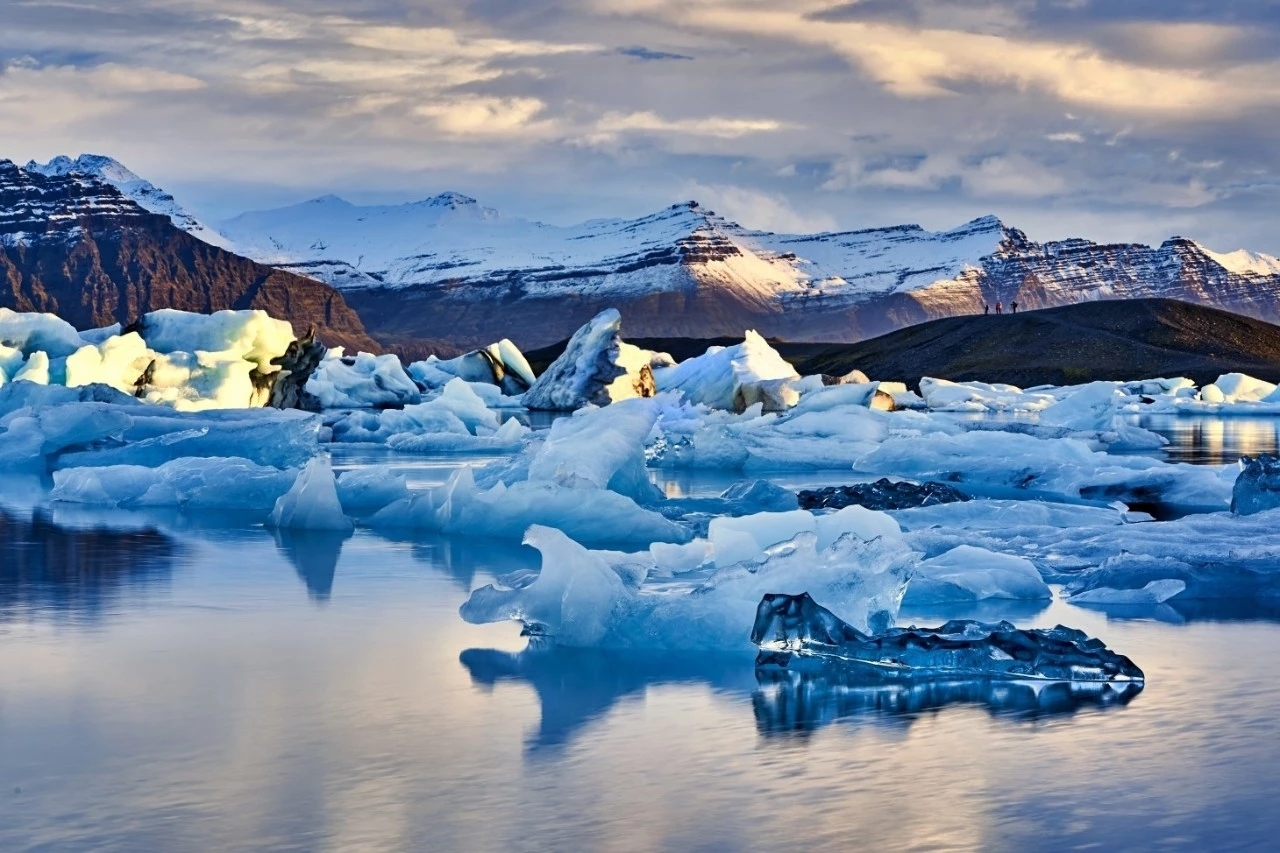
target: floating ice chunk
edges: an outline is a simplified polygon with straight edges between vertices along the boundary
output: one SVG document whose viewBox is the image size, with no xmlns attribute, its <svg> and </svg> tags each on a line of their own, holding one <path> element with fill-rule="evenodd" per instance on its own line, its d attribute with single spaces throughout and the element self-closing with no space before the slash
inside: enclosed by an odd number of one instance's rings
<svg viewBox="0 0 1280 853">
<path fill-rule="evenodd" d="M 530 462 L 528 476 L 529 481 L 547 481 L 570 487 L 608 489 L 645 501 L 656 500 L 662 496 L 649 481 L 645 464 L 645 442 L 658 416 L 659 403 L 652 399 L 631 399 L 607 407 L 578 410 L 572 417 L 558 419 L 552 426 L 547 437 Z"/>
<path fill-rule="evenodd" d="M 55 501 L 128 507 L 182 507 L 202 509 L 270 510 L 295 481 L 297 473 L 258 465 L 240 458 L 182 458 L 154 467 L 123 465 L 95 468 L 78 468 L 53 472 L 54 487 L 49 497 Z"/>
<path fill-rule="evenodd" d="M 26 356 L 42 351 L 47 357 L 58 358 L 70 355 L 86 343 L 72 325 L 53 314 L 45 313 L 19 313 L 7 308 L 0 308 L 0 344 L 19 350 Z"/>
<path fill-rule="evenodd" d="M 660 368 L 654 371 L 655 382 L 660 391 L 680 391 L 688 401 L 720 409 L 741 412 L 754 403 L 771 400 L 775 409 L 786 408 L 785 401 L 790 398 L 781 385 L 769 386 L 765 384 L 775 380 L 796 381 L 800 378 L 794 367 L 786 361 L 756 331 L 747 331 L 743 343 L 730 347 L 712 347 L 703 355 L 692 358 L 671 367 Z M 798 402 L 799 396 L 796 392 L 793 400 Z"/>
<path fill-rule="evenodd" d="M 1214 383 L 1202 389 L 1202 399 L 1208 402 L 1256 402 L 1264 400 L 1277 392 L 1277 385 L 1240 373 L 1231 373 L 1220 376 Z"/>
<path fill-rule="evenodd" d="M 1107 432 L 1113 428 L 1117 405 L 1123 399 L 1117 382 L 1093 382 L 1076 388 L 1062 400 L 1051 405 L 1041 411 L 1038 420 L 1041 425 L 1061 427 L 1075 431 Z"/>
<path fill-rule="evenodd" d="M 1023 390 L 1013 385 L 976 382 L 961 383 L 924 376 L 919 383 L 921 395 L 929 409 L 937 411 L 1010 412 L 1034 412 L 1042 410 L 1057 402 L 1055 396 L 1049 393 L 1037 393 Z"/>
<path fill-rule="evenodd" d="M 601 406 L 628 398 L 654 396 L 652 365 L 655 355 L 626 344 L 620 338 L 621 316 L 615 308 L 602 312 L 572 335 L 562 356 L 555 360 L 524 395 L 524 405 L 531 409 L 571 411 L 590 404 Z"/>
<path fill-rule="evenodd" d="M 332 425 L 334 442 L 384 442 L 394 449 L 409 452 L 490 450 L 497 451 L 519 449 L 530 431 L 511 418 L 503 425 L 496 414 L 490 410 L 471 384 L 460 378 L 452 378 L 436 396 L 422 403 L 379 412 L 359 410 L 343 416 Z"/>
<path fill-rule="evenodd" d="M 395 474 L 384 465 L 346 471 L 337 478 L 336 489 L 343 510 L 349 514 L 364 514 L 371 513 L 409 495 L 408 478 L 402 474 Z"/>
<path fill-rule="evenodd" d="M 346 531 L 353 529 L 353 525 L 344 513 L 338 497 L 334 474 L 327 454 L 318 454 L 299 472 L 290 490 L 276 501 L 268 523 L 271 528 Z"/>
<path fill-rule="evenodd" d="M 1262 455 L 1252 459 L 1245 457 L 1240 460 L 1241 471 L 1237 477 L 1232 491 L 1231 510 L 1240 515 L 1249 515 L 1270 509 L 1280 508 L 1280 457 Z"/>
<path fill-rule="evenodd" d="M 898 523 L 886 514 L 854 506 L 826 515 L 815 515 L 807 511 L 769 512 L 737 517 L 717 517 L 710 521 L 708 537 L 716 565 L 722 567 L 757 558 L 760 553 L 775 545 L 792 540 L 801 533 L 814 533 L 816 548 L 825 550 L 846 533 L 866 542 L 879 537 L 896 541 L 901 533 Z"/>
<path fill-rule="evenodd" d="M 122 325 L 118 322 L 111 325 L 99 328 L 81 331 L 79 334 L 83 342 L 88 345 L 98 345 L 104 342 L 110 338 L 122 335 Z"/>
<path fill-rule="evenodd" d="M 100 342 L 83 346 L 66 359 L 66 386 L 75 387 L 97 383 L 109 385 L 124 393 L 134 393 L 139 379 L 157 355 L 147 347 L 142 338 L 137 333 L 108 337 Z"/>
<path fill-rule="evenodd" d="M 759 511 L 784 512 L 800 508 L 800 502 L 796 493 L 767 480 L 751 480 L 736 483 L 721 493 L 720 499 Z"/>
<path fill-rule="evenodd" d="M 205 315 L 172 309 L 161 309 L 144 315 L 138 324 L 139 332 L 149 348 L 164 354 L 206 352 L 220 352 L 252 362 L 263 375 L 276 372 L 279 368 L 270 361 L 284 354 L 295 337 L 291 324 L 286 321 L 273 319 L 264 310 L 224 310 Z"/>
<path fill-rule="evenodd" d="M 396 501 L 376 514 L 369 522 L 373 527 L 410 528 L 518 541 L 530 525 L 555 526 L 579 541 L 594 543 L 629 542 L 686 542 L 691 536 L 685 528 L 637 504 L 629 497 L 606 490 L 570 488 L 550 482 L 517 482 L 509 486 L 500 483 L 488 489 L 478 489 L 470 468 L 461 468 L 445 485 Z"/>
<path fill-rule="evenodd" d="M 48 354 L 42 351 L 30 353 L 24 365 L 13 377 L 13 382 L 26 381 L 34 384 L 49 385 L 51 378 L 51 366 Z"/>
<path fill-rule="evenodd" d="M 407 369 L 414 380 L 429 388 L 442 386 L 452 378 L 461 378 L 471 383 L 491 385 L 498 388 L 504 395 L 517 396 L 528 390 L 536 380 L 527 361 L 516 345 L 507 338 L 496 343 L 453 359 L 441 360 L 433 356 L 423 361 L 410 364 Z"/>
<path fill-rule="evenodd" d="M 1020 557 L 998 553 L 974 546 L 962 545 L 936 557 L 922 561 L 908 585 L 904 601 L 904 607 L 919 607 L 943 603 L 995 599 L 1022 600 L 1048 600 L 1053 595 L 1032 562 Z"/>
<path fill-rule="evenodd" d="M 109 441 L 81 442 L 82 448 L 65 447 L 56 458 L 56 467 L 96 467 L 125 464 L 155 466 L 180 457 L 229 457 L 244 458 L 261 465 L 285 468 L 301 466 L 318 452 L 319 416 L 294 410 L 256 409 L 216 410 L 198 413 L 181 413 L 163 407 L 131 406 L 124 410 L 129 422 L 122 432 Z"/>
<path fill-rule="evenodd" d="M 528 633 L 551 638 L 557 645 L 681 650 L 748 649 L 746 631 L 761 595 L 769 589 L 819 589 L 852 622 L 865 626 L 888 626 L 896 613 L 913 555 L 898 542 L 864 542 L 852 536 L 843 537 L 828 550 L 817 551 L 813 532 L 759 555 L 755 562 L 719 570 L 704 582 L 680 586 L 669 581 L 634 589 L 625 583 L 605 553 L 588 551 L 555 529 L 532 528 L 525 541 L 542 551 L 543 573 L 512 588 L 482 587 L 460 609 L 467 622 L 520 621 Z"/>
<path fill-rule="evenodd" d="M 1184 581 L 1175 579 L 1152 580 L 1140 589 L 1117 589 L 1102 587 L 1093 588 L 1073 595 L 1068 599 L 1070 603 L 1078 605 L 1153 605 L 1163 603 L 1183 592 L 1187 586 Z"/>
<path fill-rule="evenodd" d="M 751 639 L 759 648 L 757 667 L 792 669 L 836 667 L 858 670 L 873 678 L 963 678 L 1030 679 L 1056 681 L 1123 682 L 1144 680 L 1144 673 L 1128 658 L 1110 651 L 1102 642 L 1061 624 L 1052 630 L 1020 630 L 1006 622 L 991 624 L 963 620 L 951 621 L 936 629 L 892 628 L 868 636 L 814 601 L 810 594 L 766 594 L 759 604 Z"/>
<path fill-rule="evenodd" d="M 362 352 L 354 356 L 344 356 L 339 348 L 330 351 L 306 383 L 306 391 L 314 395 L 325 409 L 348 408 L 375 408 L 400 407 L 421 402 L 421 394 L 417 386 L 404 370 L 398 357 L 392 353 L 378 356 Z"/>
</svg>

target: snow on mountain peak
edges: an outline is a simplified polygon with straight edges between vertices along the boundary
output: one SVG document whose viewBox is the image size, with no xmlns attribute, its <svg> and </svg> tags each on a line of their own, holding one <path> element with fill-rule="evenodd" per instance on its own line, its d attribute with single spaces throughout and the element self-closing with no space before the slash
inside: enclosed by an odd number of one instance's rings
<svg viewBox="0 0 1280 853">
<path fill-rule="evenodd" d="M 60 154 L 44 164 L 31 161 L 24 167 L 25 171 L 52 177 L 61 177 L 75 174 L 101 181 L 115 187 L 119 192 L 149 212 L 169 217 L 176 226 L 203 241 L 224 249 L 235 250 L 231 243 L 182 207 L 173 196 L 142 178 L 118 161 L 108 156 L 95 154 L 82 154 L 74 159 Z"/>
<path fill-rule="evenodd" d="M 1230 272 L 1242 275 L 1280 275 L 1280 259 L 1263 253 L 1257 253 L 1242 249 L 1224 253 L 1217 253 L 1198 243 L 1190 241 L 1212 260 Z"/>
</svg>

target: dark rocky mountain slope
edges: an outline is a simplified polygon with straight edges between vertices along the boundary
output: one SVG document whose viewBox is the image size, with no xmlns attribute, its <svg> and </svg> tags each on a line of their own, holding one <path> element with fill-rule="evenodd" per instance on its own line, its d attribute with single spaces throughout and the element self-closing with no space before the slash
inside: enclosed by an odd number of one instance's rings
<svg viewBox="0 0 1280 853">
<path fill-rule="evenodd" d="M 55 313 L 81 329 L 131 322 L 146 312 L 166 307 L 205 313 L 223 309 L 260 309 L 292 323 L 300 335 L 314 322 L 326 344 L 380 351 L 342 295 L 322 282 L 262 265 L 202 241 L 174 225 L 168 216 L 148 212 L 108 183 L 77 173 L 50 176 L 27 171 L 6 160 L 0 160 L 0 308 Z"/>
</svg>

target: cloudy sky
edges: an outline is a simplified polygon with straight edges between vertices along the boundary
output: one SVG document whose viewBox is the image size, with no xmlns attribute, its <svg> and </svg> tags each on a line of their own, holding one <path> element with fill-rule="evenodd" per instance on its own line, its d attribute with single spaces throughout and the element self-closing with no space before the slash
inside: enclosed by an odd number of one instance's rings
<svg viewBox="0 0 1280 853">
<path fill-rule="evenodd" d="M 335 192 L 357 201 L 403 201 L 452 188 L 507 212 L 562 223 L 605 215 L 638 215 L 690 197 L 750 226 L 779 230 L 851 228 L 911 221 L 941 229 L 992 212 L 1043 240 L 1067 236 L 1154 242 L 1175 233 L 1198 237 L 1215 249 L 1248 248 L 1280 254 L 1280 0 L 551 0 L 0 0 L 0 156 L 18 161 L 91 151 L 115 156 L 210 219 Z"/>
</svg>

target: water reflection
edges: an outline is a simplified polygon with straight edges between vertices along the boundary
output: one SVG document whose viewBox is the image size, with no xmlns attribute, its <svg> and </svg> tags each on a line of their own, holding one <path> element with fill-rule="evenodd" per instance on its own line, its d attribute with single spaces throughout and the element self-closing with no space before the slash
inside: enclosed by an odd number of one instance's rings
<svg viewBox="0 0 1280 853">
<path fill-rule="evenodd" d="M 467 593 L 472 589 L 476 575 L 482 573 L 498 577 L 518 571 L 538 571 L 541 565 L 540 556 L 533 548 L 516 543 L 474 538 L 403 532 L 389 530 L 379 531 L 379 535 L 393 541 L 402 541 L 410 545 L 415 558 L 448 575 Z"/>
<path fill-rule="evenodd" d="M 1133 605 L 1080 603 L 1073 606 L 1105 614 L 1109 620 L 1124 621 L 1156 621 L 1170 624 L 1181 625 L 1202 622 L 1280 622 L 1280 598 L 1263 595 L 1255 598 L 1199 599 L 1175 599 L 1159 604 L 1145 604 Z"/>
<path fill-rule="evenodd" d="M 832 674 L 815 674 L 773 669 L 756 670 L 759 686 L 752 697 L 758 731 L 765 736 L 805 735 L 838 721 L 867 722 L 906 728 L 926 713 L 957 705 L 983 706 L 994 715 L 1010 719 L 1030 719 L 1071 714 L 1085 707 L 1126 706 L 1143 688 L 1135 683 L 1120 684 L 978 680 L 889 683 L 842 678 Z"/>
<path fill-rule="evenodd" d="M 121 592 L 170 580 L 177 546 L 170 538 L 151 527 L 124 529 L 102 526 L 76 527 L 56 523 L 48 512 L 39 509 L 26 513 L 0 508 L 0 617 L 28 617 L 50 611 L 64 617 L 96 619 Z"/>
<path fill-rule="evenodd" d="M 1164 453 L 1173 461 L 1188 462 L 1196 464 L 1234 464 L 1240 457 L 1280 453 L 1280 416 L 1228 416 L 1146 415 L 1137 419 L 1140 426 L 1165 436 L 1170 442 Z"/>
<path fill-rule="evenodd" d="M 515 653 L 486 649 L 469 649 L 462 652 L 459 660 L 468 671 L 474 684 L 489 688 L 502 681 L 523 682 L 535 689 L 542 709 L 538 731 L 525 744 L 530 752 L 564 746 L 624 698 L 643 695 L 650 686 L 677 684 L 703 684 L 714 690 L 749 695 L 755 686 L 751 656 L 728 654 L 684 654 L 672 652 L 628 652 L 612 650 L 567 649 L 532 641 L 526 650 Z"/>
<path fill-rule="evenodd" d="M 296 530 L 274 530 L 275 543 L 279 551 L 288 558 L 304 583 L 312 600 L 320 603 L 327 602 L 331 595 L 338 562 L 344 542 L 352 536 L 352 532 Z"/>
</svg>

